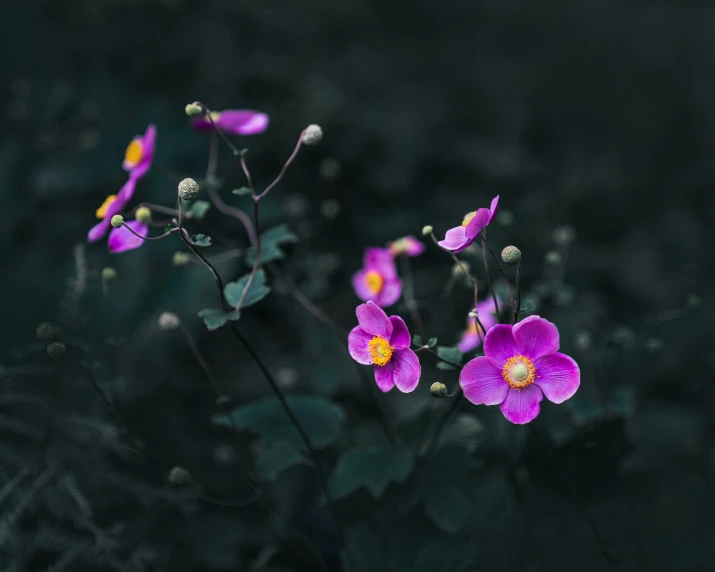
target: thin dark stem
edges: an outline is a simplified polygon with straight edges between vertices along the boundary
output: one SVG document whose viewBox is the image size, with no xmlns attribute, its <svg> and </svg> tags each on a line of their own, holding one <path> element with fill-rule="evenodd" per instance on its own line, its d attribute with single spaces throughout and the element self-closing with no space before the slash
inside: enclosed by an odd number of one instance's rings
<svg viewBox="0 0 715 572">
<path fill-rule="evenodd" d="M 420 335 L 424 337 L 425 334 L 417 303 L 414 294 L 414 286 L 409 259 L 405 254 L 399 257 L 405 283 L 404 294 L 405 303 L 410 314 L 414 326 L 418 331 Z"/>
<path fill-rule="evenodd" d="M 184 324 L 180 321 L 180 327 L 186 338 L 191 350 L 200 366 L 209 380 L 213 388 L 216 395 L 217 401 L 221 399 L 225 395 L 218 381 L 213 374 L 208 364 L 204 358 L 191 334 Z"/>
<path fill-rule="evenodd" d="M 112 334 L 114 342 L 118 343 L 119 339 L 118 334 L 118 329 L 116 315 L 112 301 L 110 296 L 108 283 L 102 280 L 102 289 L 103 295 L 107 304 L 108 311 L 112 330 Z"/>
<path fill-rule="evenodd" d="M 484 265 L 488 280 L 492 298 L 494 303 L 497 320 L 500 324 L 500 313 L 498 303 L 491 273 L 489 267 L 486 255 L 485 244 L 486 246 L 486 240 L 483 233 L 481 234 L 482 240 L 482 256 Z M 509 285 L 510 293 L 512 288 Z M 513 305 L 513 296 L 512 298 L 512 307 Z"/>
<path fill-rule="evenodd" d="M 435 351 L 433 349 L 426 346 L 422 346 L 414 350 L 415 352 L 426 351 L 434 355 L 439 361 L 457 368 L 462 368 L 462 364 L 457 363 L 447 359 L 443 358 Z"/>
<path fill-rule="evenodd" d="M 173 228 L 161 235 L 156 237 L 143 236 L 134 231 L 131 227 L 128 226 L 126 222 L 122 222 L 122 226 L 128 230 L 134 235 L 144 240 L 159 240 L 165 238 L 180 229 L 177 228 Z"/>
<path fill-rule="evenodd" d="M 180 234 L 181 237 L 184 242 L 189 248 L 211 272 L 219 289 L 222 307 L 226 310 L 232 309 L 227 303 L 223 294 L 224 290 L 223 282 L 219 274 L 210 262 L 203 256 L 195 245 L 190 239 L 187 232 L 182 227 Z"/>
<path fill-rule="evenodd" d="M 193 104 L 201 107 L 204 113 L 208 118 L 216 132 L 218 132 L 222 138 L 229 147 L 234 155 L 240 155 L 240 152 L 233 144 L 223 132 L 215 123 L 210 111 L 207 106 L 202 103 L 197 101 Z"/>
<path fill-rule="evenodd" d="M 461 261 L 457 257 L 453 252 L 445 249 L 441 249 L 446 251 L 460 268 L 464 274 L 468 277 L 472 284 L 473 288 L 473 308 L 477 308 L 478 292 L 478 283 Z M 437 239 L 433 232 L 430 235 L 434 243 L 441 248 L 438 243 Z"/>
<path fill-rule="evenodd" d="M 297 155 L 302 145 L 302 141 L 303 133 L 301 133 L 295 148 L 282 168 L 278 175 L 274 180 L 261 194 L 257 196 L 257 199 L 260 200 L 268 194 L 280 181 L 293 161 Z"/>
<path fill-rule="evenodd" d="M 514 311 L 514 324 L 517 324 L 519 314 L 521 309 L 521 301 L 520 278 L 520 272 L 521 266 L 519 261 L 516 266 L 516 276 L 515 280 L 518 299 Z"/>
<path fill-rule="evenodd" d="M 150 211 L 165 214 L 171 216 L 178 216 L 179 212 L 178 210 L 151 203 L 140 203 L 136 208 L 143 207 L 147 207 Z"/>
<path fill-rule="evenodd" d="M 89 369 L 80 364 L 78 367 L 85 373 L 92 387 L 106 406 L 108 410 L 112 413 L 114 413 L 114 407 L 110 399 L 104 392 L 99 385 L 93 375 Z"/>
<path fill-rule="evenodd" d="M 498 271 L 502 277 L 506 282 L 509 289 L 510 301 L 513 308 L 516 308 L 517 306 L 514 299 L 512 290 L 511 283 L 503 271 L 499 263 L 497 258 L 485 237 L 484 233 L 482 233 L 481 236 L 483 243 L 489 251 L 495 263 L 496 267 Z"/>
<path fill-rule="evenodd" d="M 427 457 L 432 454 L 438 443 L 445 426 L 454 413 L 456 412 L 461 402 L 463 395 L 463 393 L 460 387 L 457 391 L 450 406 L 439 420 L 434 432 L 422 455 L 423 457 Z"/>
<path fill-rule="evenodd" d="M 259 199 L 254 197 L 254 221 L 256 234 L 255 253 L 255 260 L 249 277 L 236 305 L 236 311 L 240 311 L 253 282 L 260 264 L 261 248 L 261 239 L 259 227 Z"/>
</svg>

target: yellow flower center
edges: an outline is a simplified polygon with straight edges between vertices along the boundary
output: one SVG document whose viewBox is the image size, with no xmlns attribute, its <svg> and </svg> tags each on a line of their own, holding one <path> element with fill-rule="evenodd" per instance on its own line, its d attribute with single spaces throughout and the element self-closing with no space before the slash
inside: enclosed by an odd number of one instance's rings
<svg viewBox="0 0 715 572">
<path fill-rule="evenodd" d="M 105 200 L 103 204 L 96 210 L 96 217 L 99 219 L 104 219 L 107 211 L 109 207 L 116 199 L 116 195 L 109 195 Z"/>
<path fill-rule="evenodd" d="M 508 359 L 503 367 L 502 374 L 503 379 L 508 383 L 511 388 L 518 390 L 522 389 L 532 384 L 536 378 L 535 367 L 532 361 L 525 356 L 519 355 Z"/>
<path fill-rule="evenodd" d="M 466 227 L 476 215 L 476 211 L 472 211 L 472 212 L 466 214 L 461 225 L 462 227 Z"/>
<path fill-rule="evenodd" d="M 141 141 L 136 139 L 130 143 L 126 149 L 125 154 L 125 162 L 130 165 L 134 165 L 138 164 L 141 160 L 143 155 L 143 149 Z"/>
<path fill-rule="evenodd" d="M 381 290 L 384 284 L 384 280 L 381 274 L 377 271 L 371 270 L 366 273 L 364 277 L 364 282 L 366 286 L 371 292 L 373 294 L 378 294 Z"/>
<path fill-rule="evenodd" d="M 368 343 L 368 351 L 374 363 L 379 366 L 385 366 L 390 360 L 394 350 L 394 346 L 391 346 L 387 340 L 379 336 L 375 336 Z"/>
</svg>

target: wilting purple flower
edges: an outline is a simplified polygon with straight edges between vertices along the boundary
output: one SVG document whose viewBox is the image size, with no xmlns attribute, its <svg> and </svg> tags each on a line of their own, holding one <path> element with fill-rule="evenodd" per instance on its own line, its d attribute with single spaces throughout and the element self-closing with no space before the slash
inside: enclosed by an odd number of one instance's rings
<svg viewBox="0 0 715 572">
<path fill-rule="evenodd" d="M 103 237 L 111 227 L 109 235 L 108 244 L 110 252 L 117 253 L 137 248 L 145 242 L 123 227 L 113 229 L 110 222 L 113 216 L 121 212 L 133 196 L 136 184 L 136 179 L 130 177 L 117 195 L 110 195 L 96 211 L 96 217 L 102 220 L 89 230 L 87 238 L 89 242 L 95 242 Z M 125 223 L 137 233 L 145 237 L 148 233 L 148 226 L 136 220 Z"/>
<path fill-rule="evenodd" d="M 460 226 L 448 230 L 444 239 L 437 243 L 443 248 L 450 251 L 459 252 L 471 245 L 484 228 L 489 224 L 496 214 L 498 204 L 499 196 L 496 196 L 491 202 L 490 208 L 481 208 L 465 215 L 464 219 Z"/>
<path fill-rule="evenodd" d="M 124 160 L 122 164 L 123 169 L 129 173 L 130 178 L 134 179 L 138 179 L 144 176 L 150 168 L 153 160 L 156 140 L 156 129 L 154 125 L 150 123 L 144 135 L 137 135 L 126 148 Z"/>
<path fill-rule="evenodd" d="M 543 396 L 555 403 L 561 403 L 574 395 L 580 384 L 580 369 L 572 358 L 559 352 L 559 332 L 554 324 L 538 316 L 530 316 L 514 326 L 499 324 L 493 326 L 487 333 L 484 345 L 485 356 L 477 357 L 466 364 L 460 375 L 460 383 L 466 398 L 474 404 L 499 405 L 504 416 L 514 424 L 524 424 L 533 420 L 539 413 Z"/>
<path fill-rule="evenodd" d="M 424 252 L 425 248 L 424 244 L 411 235 L 407 235 L 392 242 L 387 245 L 387 248 L 394 257 L 403 254 L 411 257 L 418 256 Z"/>
<path fill-rule="evenodd" d="M 352 329 L 348 337 L 348 347 L 351 357 L 360 364 L 367 365 L 374 364 L 374 374 L 377 385 L 384 392 L 390 391 L 395 385 L 401 392 L 410 393 L 417 387 L 421 374 L 421 367 L 417 355 L 410 349 L 411 337 L 404 321 L 399 316 L 388 316 L 375 302 L 370 301 L 355 308 L 359 325 Z"/>
<path fill-rule="evenodd" d="M 402 291 L 402 282 L 398 277 L 393 256 L 388 249 L 372 247 L 366 250 L 363 267 L 360 271 L 353 275 L 352 283 L 357 296 L 364 301 L 373 301 L 380 307 L 390 306 L 398 300 Z"/>
<path fill-rule="evenodd" d="M 485 334 L 478 325 L 476 318 L 467 317 L 467 328 L 463 333 L 460 341 L 458 347 L 462 353 L 466 353 L 480 346 Z M 487 332 L 498 322 L 497 310 L 494 303 L 494 299 L 490 297 L 482 302 L 478 303 L 476 308 L 479 320 Z"/>
<path fill-rule="evenodd" d="M 252 110 L 225 110 L 218 112 L 212 112 L 211 117 L 218 128 L 226 133 L 236 135 L 252 135 L 261 133 L 266 129 L 269 123 L 269 116 L 264 113 Z M 213 125 L 208 117 L 202 116 L 192 119 L 192 127 L 198 131 L 210 131 L 214 129 Z"/>
</svg>

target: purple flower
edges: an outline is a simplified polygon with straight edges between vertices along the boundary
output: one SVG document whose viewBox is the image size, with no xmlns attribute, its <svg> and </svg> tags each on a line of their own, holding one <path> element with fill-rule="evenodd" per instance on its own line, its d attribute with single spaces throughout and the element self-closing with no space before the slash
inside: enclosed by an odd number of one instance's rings
<svg viewBox="0 0 715 572">
<path fill-rule="evenodd" d="M 130 178 L 125 184 L 117 195 L 110 195 L 96 211 L 96 217 L 102 220 L 89 230 L 87 238 L 90 243 L 98 241 L 112 228 L 109 234 L 108 245 L 110 252 L 117 253 L 137 248 L 145 242 L 123 227 L 113 229 L 110 222 L 112 217 L 122 211 L 133 196 L 136 184 L 136 178 Z M 135 220 L 125 223 L 133 230 L 144 237 L 148 234 L 148 225 Z"/>
<path fill-rule="evenodd" d="M 444 239 L 437 243 L 443 248 L 457 253 L 463 250 L 472 244 L 476 238 L 491 221 L 496 214 L 499 196 L 496 196 L 491 202 L 490 208 L 481 208 L 465 215 L 464 219 L 460 226 L 448 230 Z"/>
<path fill-rule="evenodd" d="M 539 413 L 543 396 L 555 403 L 561 403 L 574 395 L 580 384 L 580 369 L 572 358 L 559 352 L 559 332 L 554 324 L 538 316 L 530 316 L 514 326 L 499 324 L 492 327 L 487 333 L 484 345 L 485 356 L 477 357 L 466 364 L 460 375 L 460 383 L 466 398 L 474 404 L 499 405 L 504 416 L 514 424 L 524 424 L 533 420 Z"/>
<path fill-rule="evenodd" d="M 251 110 L 225 110 L 220 112 L 212 112 L 211 116 L 217 127 L 226 133 L 236 135 L 252 135 L 261 133 L 266 129 L 269 123 L 269 118 L 267 114 Z M 208 117 L 203 116 L 192 119 L 192 127 L 198 131 L 210 131 L 214 129 L 213 125 Z"/>
<path fill-rule="evenodd" d="M 463 333 L 460 341 L 458 347 L 463 354 L 473 350 L 481 345 L 484 332 L 479 333 L 480 328 L 477 322 L 477 319 L 468 317 L 467 322 L 467 328 Z M 491 297 L 479 303 L 476 308 L 479 320 L 487 332 L 497 323 L 497 309 L 495 308 L 494 299 Z"/>
<path fill-rule="evenodd" d="M 421 367 L 417 355 L 410 349 L 411 337 L 404 321 L 399 316 L 388 316 L 375 302 L 370 301 L 355 308 L 359 325 L 352 329 L 348 337 L 348 347 L 351 357 L 360 364 L 367 365 L 374 364 L 375 381 L 382 392 L 389 392 L 395 385 L 401 392 L 410 393 L 417 387 L 421 374 Z"/>
<path fill-rule="evenodd" d="M 411 235 L 407 235 L 392 242 L 387 245 L 387 248 L 393 256 L 404 254 L 410 257 L 418 256 L 424 252 L 425 248 L 424 244 Z"/>
<path fill-rule="evenodd" d="M 402 283 L 398 277 L 393 256 L 388 249 L 381 248 L 368 248 L 365 254 L 363 268 L 353 275 L 352 283 L 357 296 L 364 301 L 373 301 L 380 307 L 390 306 L 398 300 L 402 291 Z"/>
<path fill-rule="evenodd" d="M 124 160 L 122 164 L 123 169 L 129 173 L 130 178 L 134 179 L 138 179 L 142 177 L 147 173 L 151 166 L 154 154 L 156 138 L 156 127 L 151 123 L 147 128 L 144 135 L 137 135 L 126 148 Z"/>
</svg>

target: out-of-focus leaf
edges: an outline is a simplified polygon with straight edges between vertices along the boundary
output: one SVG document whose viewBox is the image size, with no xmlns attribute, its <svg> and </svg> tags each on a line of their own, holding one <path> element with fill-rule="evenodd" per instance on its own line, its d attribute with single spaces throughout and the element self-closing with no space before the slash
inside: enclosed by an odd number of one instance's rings
<svg viewBox="0 0 715 572">
<path fill-rule="evenodd" d="M 291 447 L 279 444 L 260 452 L 257 457 L 256 462 L 256 469 L 263 480 L 274 481 L 282 471 L 300 464 L 310 464 L 299 451 Z"/>
<path fill-rule="evenodd" d="M 440 358 L 456 364 L 461 364 L 462 358 L 462 352 L 456 347 L 439 346 L 437 349 L 437 354 Z M 437 368 L 444 370 L 453 370 L 457 368 L 449 363 L 447 363 L 441 361 L 437 363 Z"/>
<path fill-rule="evenodd" d="M 366 488 L 376 499 L 380 498 L 390 482 L 400 483 L 405 481 L 414 468 L 414 458 L 411 451 L 404 449 L 391 450 L 374 447 L 366 450 L 352 449 L 343 454 L 339 461 L 331 478 L 330 485 L 333 495 L 337 498 L 346 496 L 362 487 Z"/>
<path fill-rule="evenodd" d="M 198 316 L 202 318 L 208 330 L 213 331 L 224 325 L 230 321 L 237 321 L 240 317 L 240 312 L 235 311 L 229 312 L 223 311 L 225 310 L 208 308 L 207 309 L 203 309 L 198 312 Z"/>
<path fill-rule="evenodd" d="M 262 233 L 261 238 L 260 264 L 265 264 L 285 257 L 284 253 L 280 245 L 298 241 L 298 236 L 294 233 L 284 224 L 280 224 Z M 247 250 L 245 261 L 250 266 L 254 265 L 256 249 L 253 247 Z"/>
<path fill-rule="evenodd" d="M 258 302 L 270 293 L 271 289 L 265 283 L 265 272 L 260 268 L 256 273 L 244 300 L 242 307 L 248 307 Z M 224 294 L 228 302 L 232 307 L 236 307 L 249 280 L 250 274 L 246 274 L 236 281 L 227 283 L 224 288 Z"/>
<path fill-rule="evenodd" d="M 466 523 L 472 511 L 470 500 L 460 488 L 454 485 L 432 486 L 425 494 L 423 501 L 423 506 L 427 515 L 434 524 L 443 531 L 454 534 Z"/>
<path fill-rule="evenodd" d="M 193 239 L 196 246 L 202 247 L 206 247 L 211 246 L 212 242 L 211 237 L 203 234 L 197 234 Z"/>
<path fill-rule="evenodd" d="M 207 201 L 199 200 L 195 200 L 191 205 L 187 213 L 190 214 L 190 218 L 196 219 L 200 220 L 204 218 L 206 214 L 211 207 L 211 203 Z"/>
</svg>

